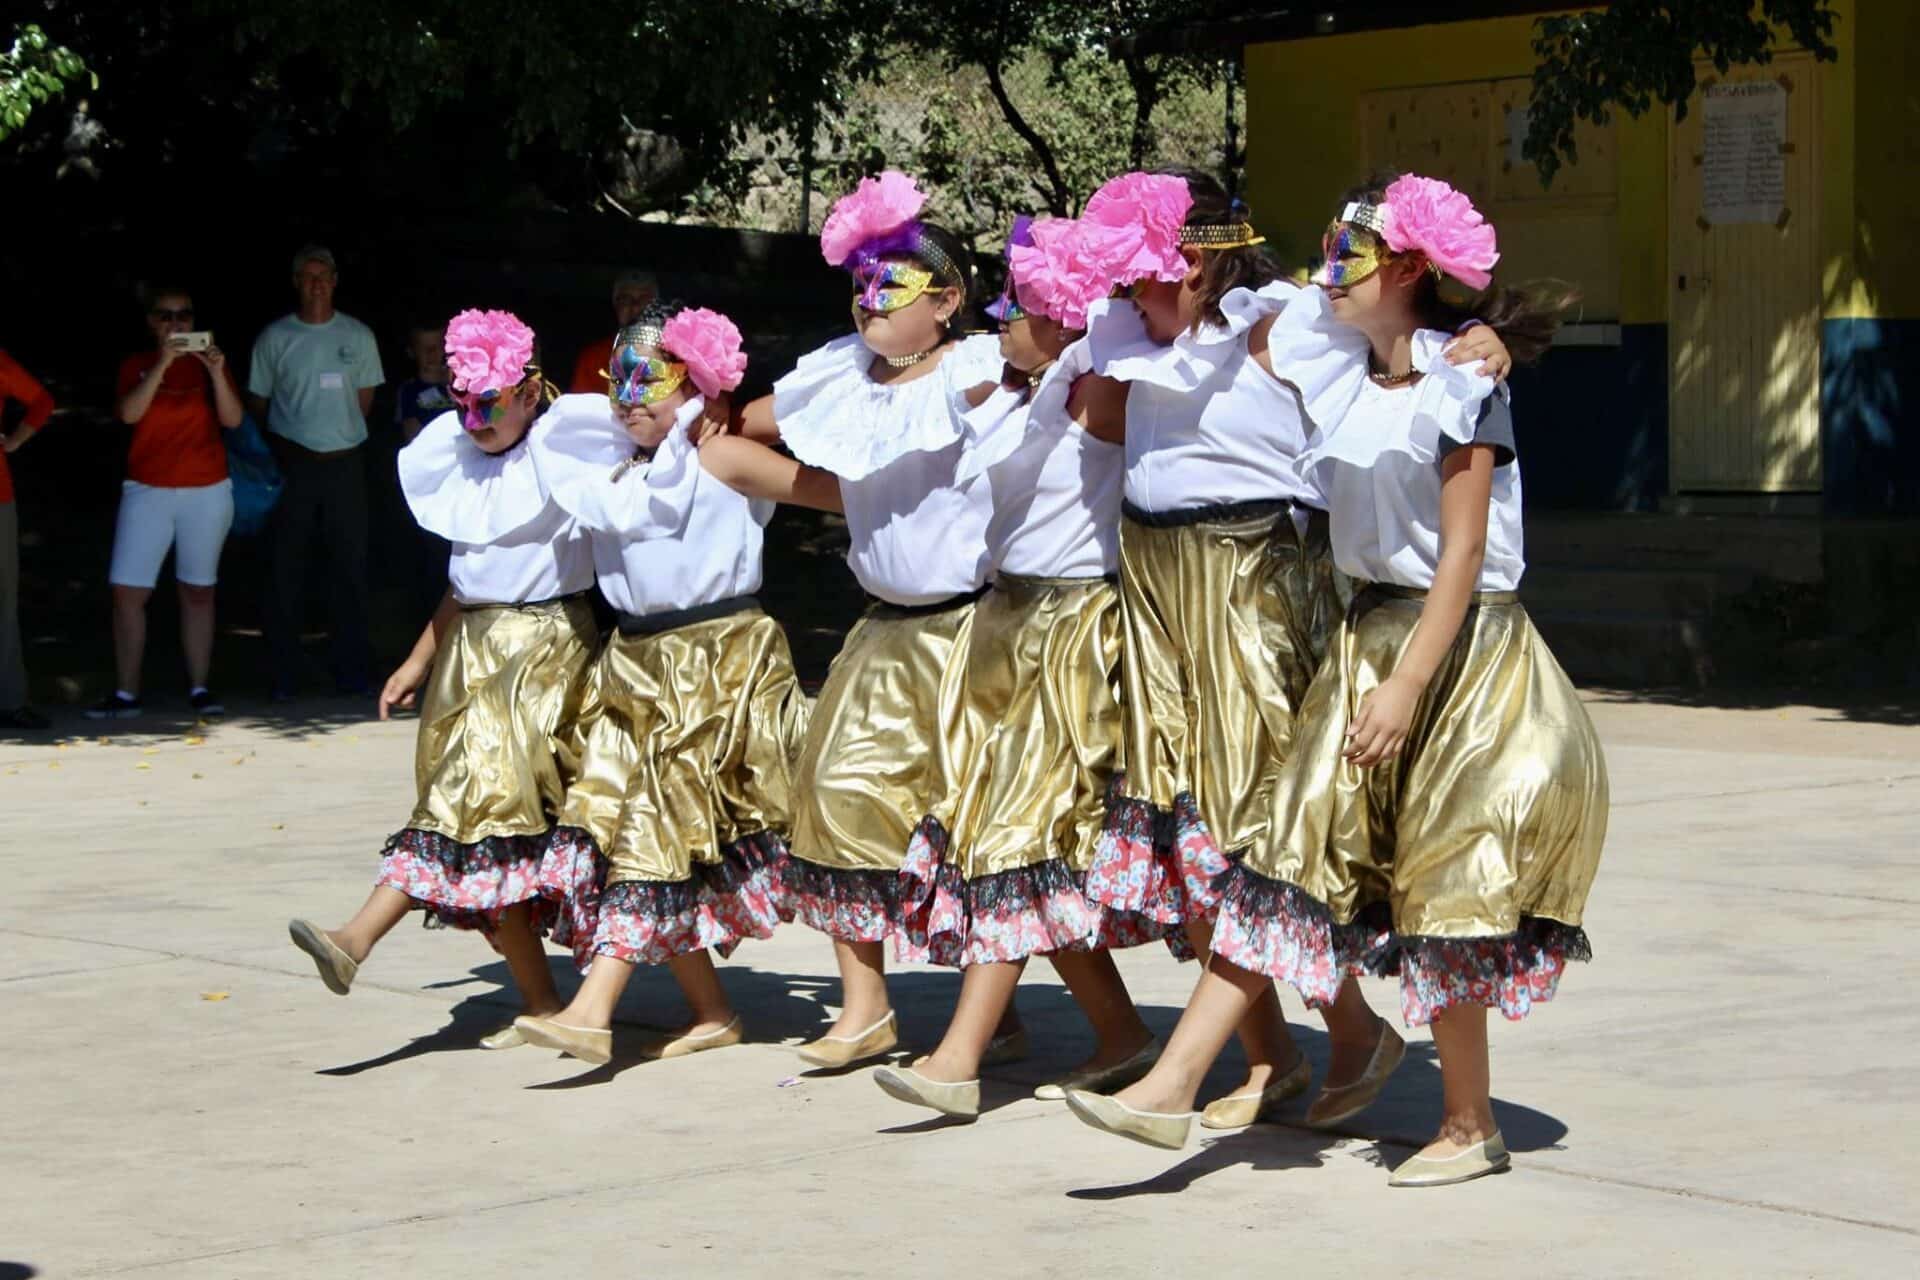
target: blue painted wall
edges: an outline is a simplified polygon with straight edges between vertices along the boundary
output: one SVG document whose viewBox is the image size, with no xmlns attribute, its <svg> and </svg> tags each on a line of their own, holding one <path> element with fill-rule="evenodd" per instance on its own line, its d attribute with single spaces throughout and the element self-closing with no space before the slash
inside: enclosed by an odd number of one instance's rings
<svg viewBox="0 0 1920 1280">
<path fill-rule="evenodd" d="M 1664 324 L 1624 325 L 1619 347 L 1557 347 L 1534 368 L 1517 370 L 1511 377 L 1515 418 L 1528 510 L 1657 511 L 1668 483 L 1667 330 Z"/>
<path fill-rule="evenodd" d="M 1913 418 L 1920 409 L 1920 320 L 1841 318 L 1824 320 L 1821 379 L 1822 429 L 1825 507 L 1832 515 L 1920 515 L 1920 423 Z"/>
</svg>

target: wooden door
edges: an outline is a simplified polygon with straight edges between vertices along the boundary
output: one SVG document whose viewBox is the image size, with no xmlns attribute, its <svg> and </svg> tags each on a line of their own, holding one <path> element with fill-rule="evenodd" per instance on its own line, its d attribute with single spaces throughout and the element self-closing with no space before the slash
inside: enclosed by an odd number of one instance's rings
<svg viewBox="0 0 1920 1280">
<path fill-rule="evenodd" d="M 1794 53 L 1720 77 L 1709 63 L 1698 64 L 1699 85 L 1685 120 L 1671 124 L 1669 142 L 1670 484 L 1675 492 L 1807 492 L 1821 487 L 1819 424 L 1820 286 L 1818 256 L 1818 112 L 1816 64 L 1809 54 Z"/>
</svg>

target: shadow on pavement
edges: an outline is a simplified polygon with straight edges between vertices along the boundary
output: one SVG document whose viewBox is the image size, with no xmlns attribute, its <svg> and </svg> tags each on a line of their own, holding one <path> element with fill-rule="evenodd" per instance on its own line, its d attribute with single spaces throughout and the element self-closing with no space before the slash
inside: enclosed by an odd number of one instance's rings
<svg viewBox="0 0 1920 1280">
<path fill-rule="evenodd" d="M 1136 1182 L 1067 1190 L 1067 1198 L 1086 1201 L 1124 1200 L 1138 1196 L 1175 1194 L 1185 1191 L 1202 1178 L 1221 1171 L 1243 1165 L 1257 1171 L 1316 1168 L 1324 1163 L 1321 1152 L 1330 1140 L 1322 1135 L 1279 1129 L 1272 1126 L 1256 1126 L 1209 1141 L 1170 1169 Z"/>
</svg>

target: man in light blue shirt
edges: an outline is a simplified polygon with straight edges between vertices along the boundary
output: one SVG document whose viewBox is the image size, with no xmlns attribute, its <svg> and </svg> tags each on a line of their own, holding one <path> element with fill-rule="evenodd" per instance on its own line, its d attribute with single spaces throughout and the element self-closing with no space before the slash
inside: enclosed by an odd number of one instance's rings
<svg viewBox="0 0 1920 1280">
<path fill-rule="evenodd" d="M 296 311 L 270 324 L 254 343 L 248 382 L 249 400 L 255 416 L 264 421 L 287 484 L 274 514 L 267 626 L 274 664 L 273 697 L 280 702 L 296 696 L 302 662 L 299 647 L 308 563 L 316 532 L 324 546 L 332 592 L 331 623 L 334 680 L 338 692 L 370 695 L 370 650 L 367 632 L 369 515 L 365 452 L 366 414 L 383 375 L 376 341 L 368 326 L 333 309 L 338 269 L 330 250 L 309 244 L 293 257 L 293 285 L 300 302 Z"/>
</svg>

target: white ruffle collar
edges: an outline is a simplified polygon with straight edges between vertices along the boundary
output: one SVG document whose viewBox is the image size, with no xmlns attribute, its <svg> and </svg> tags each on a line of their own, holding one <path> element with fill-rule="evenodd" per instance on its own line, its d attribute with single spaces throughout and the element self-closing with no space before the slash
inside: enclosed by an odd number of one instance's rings
<svg viewBox="0 0 1920 1280">
<path fill-rule="evenodd" d="M 698 455 L 686 429 L 704 410 L 705 398 L 696 396 L 677 411 L 674 424 L 650 459 L 637 460 L 635 444 L 615 418 L 604 395 L 563 396 L 549 413 L 556 415 L 540 456 L 556 502 L 584 528 L 601 533 L 641 537 L 666 536 L 686 526 L 701 472 Z"/>
<path fill-rule="evenodd" d="M 964 388 L 956 392 L 954 402 L 968 443 L 955 477 L 963 485 L 1010 457 L 1035 434 L 1072 425 L 1066 410 L 1075 381 L 1092 368 L 1089 346 L 1085 336 L 1069 345 L 1043 374 L 1038 384 L 1029 389 L 1011 389 L 999 384 L 985 402 L 976 407 L 967 407 Z"/>
<path fill-rule="evenodd" d="M 1091 312 L 1086 340 L 1091 350 L 1093 371 L 1123 382 L 1144 382 L 1182 393 L 1193 391 L 1245 349 L 1247 332 L 1266 317 L 1278 314 L 1266 337 L 1273 376 L 1298 390 L 1312 422 L 1338 421 L 1357 394 L 1365 374 L 1366 339 L 1358 331 L 1334 321 L 1324 290 L 1277 279 L 1258 289 L 1232 289 L 1220 302 L 1225 323 L 1183 333 L 1168 345 L 1153 341 L 1135 307 L 1120 298 L 1098 303 Z"/>
<path fill-rule="evenodd" d="M 997 335 L 966 337 L 947 352 L 934 372 L 906 383 L 877 384 L 868 373 L 875 355 L 855 333 L 835 340 L 801 358 L 793 371 L 774 383 L 774 415 L 782 440 L 800 461 L 832 472 L 849 482 L 863 479 L 909 453 L 944 449 L 960 438 L 963 427 L 950 402 L 958 391 L 999 379 L 1002 366 Z"/>
<path fill-rule="evenodd" d="M 550 496 L 536 459 L 552 408 L 531 423 L 525 438 L 503 454 L 490 454 L 480 448 L 462 426 L 460 413 L 451 410 L 432 419 L 398 454 L 398 471 L 403 494 L 419 526 L 450 541 L 487 546 L 541 516 Z"/>
<path fill-rule="evenodd" d="M 1463 445 L 1474 441 L 1483 406 L 1490 395 L 1511 399 L 1506 386 L 1467 367 L 1448 363 L 1443 352 L 1452 335 L 1432 330 L 1419 330 L 1413 335 L 1411 347 L 1412 366 L 1424 375 L 1415 386 L 1405 391 L 1386 393 L 1406 400 L 1405 413 L 1359 415 L 1316 432 L 1301 460 L 1304 468 L 1329 460 L 1370 467 L 1381 454 L 1397 451 L 1425 464 L 1438 461 L 1443 437 Z"/>
</svg>

